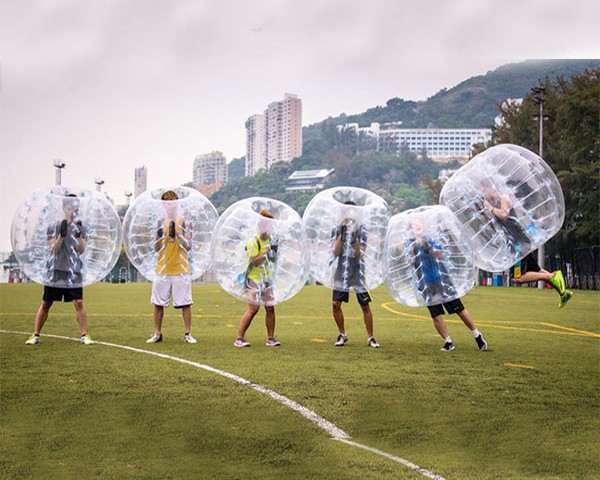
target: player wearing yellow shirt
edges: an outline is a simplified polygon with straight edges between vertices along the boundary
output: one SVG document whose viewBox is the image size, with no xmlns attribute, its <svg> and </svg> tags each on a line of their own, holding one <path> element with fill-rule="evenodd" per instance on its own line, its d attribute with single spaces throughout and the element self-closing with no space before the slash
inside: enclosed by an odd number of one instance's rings
<svg viewBox="0 0 600 480">
<path fill-rule="evenodd" d="M 260 215 L 265 218 L 259 222 L 259 234 L 251 238 L 246 245 L 249 266 L 246 276 L 245 285 L 248 302 L 248 307 L 240 321 L 237 338 L 234 344 L 237 347 L 247 347 L 251 344 L 245 340 L 244 336 L 253 319 L 259 311 L 261 300 L 265 305 L 265 322 L 267 330 L 266 346 L 278 346 L 282 345 L 274 338 L 275 324 L 275 307 L 268 304 L 274 300 L 272 288 L 272 271 L 273 265 L 276 260 L 278 247 L 271 235 L 273 215 L 266 210 L 261 210 Z"/>
<path fill-rule="evenodd" d="M 195 344 L 196 340 L 191 334 L 191 309 L 192 301 L 189 253 L 192 243 L 191 225 L 186 223 L 178 214 L 177 205 L 178 195 L 173 190 L 166 190 L 161 197 L 164 202 L 167 217 L 160 223 L 156 231 L 154 248 L 158 255 L 156 275 L 152 285 L 152 293 L 151 302 L 154 306 L 154 320 L 155 332 L 147 341 L 147 343 L 155 343 L 163 341 L 161 331 L 164 314 L 164 308 L 169 306 L 171 296 L 173 300 L 173 308 L 181 309 L 185 327 L 184 342 Z"/>
</svg>

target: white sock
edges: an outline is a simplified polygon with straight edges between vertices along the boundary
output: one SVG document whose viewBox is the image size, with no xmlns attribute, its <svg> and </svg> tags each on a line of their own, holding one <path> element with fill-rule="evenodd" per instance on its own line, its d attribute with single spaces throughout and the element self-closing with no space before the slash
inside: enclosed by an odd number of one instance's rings
<svg viewBox="0 0 600 480">
<path fill-rule="evenodd" d="M 452 343 L 452 340 L 450 336 L 448 336 L 444 339 L 446 343 Z"/>
<path fill-rule="evenodd" d="M 477 338 L 479 335 L 480 337 L 480 331 L 479 333 L 478 329 L 474 329 L 472 332 L 474 337 Z"/>
</svg>

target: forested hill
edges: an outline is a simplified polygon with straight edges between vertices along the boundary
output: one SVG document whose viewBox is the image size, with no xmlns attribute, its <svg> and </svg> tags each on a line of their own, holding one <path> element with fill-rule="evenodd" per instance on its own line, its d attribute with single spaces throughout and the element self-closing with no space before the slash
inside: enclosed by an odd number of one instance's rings
<svg viewBox="0 0 600 480">
<path fill-rule="evenodd" d="M 537 86 L 547 78 L 553 82 L 559 77 L 569 79 L 574 75 L 582 73 L 586 70 L 600 69 L 600 58 L 591 60 L 531 60 L 502 66 L 483 75 L 470 78 L 449 89 L 443 89 L 425 101 L 411 101 L 396 97 L 388 100 L 385 106 L 373 107 L 362 113 L 349 115 L 343 114 L 303 128 L 304 139 L 308 140 L 319 137 L 323 124 L 333 124 L 358 123 L 362 126 L 367 126 L 374 122 L 384 123 L 402 121 L 402 127 L 413 128 L 437 127 L 442 128 L 485 128 L 491 126 L 498 112 L 498 104 L 508 98 L 523 98 L 528 94 L 531 88 Z"/>
<path fill-rule="evenodd" d="M 312 194 L 285 192 L 287 178 L 296 170 L 335 168 L 335 175 L 331 186 L 344 185 L 366 188 L 382 196 L 390 205 L 394 212 L 436 201 L 440 185 L 435 181 L 441 168 L 455 168 L 459 165 L 439 165 L 426 158 L 419 158 L 414 152 L 404 151 L 398 156 L 378 150 L 369 137 L 356 137 L 350 132 L 338 132 L 335 126 L 351 122 L 366 126 L 373 122 L 385 123 L 402 121 L 402 127 L 478 128 L 491 126 L 499 112 L 499 104 L 507 98 L 524 98 L 531 94 L 531 88 L 548 83 L 555 84 L 558 77 L 567 80 L 591 70 L 600 71 L 600 60 L 553 60 L 549 61 L 530 61 L 502 66 L 484 75 L 471 78 L 450 89 L 445 89 L 423 102 L 408 101 L 397 98 L 388 100 L 386 106 L 374 107 L 361 114 L 333 117 L 303 128 L 303 155 L 293 160 L 291 164 L 277 163 L 268 171 L 260 171 L 252 177 L 243 177 L 231 182 L 212 196 L 211 200 L 220 212 L 239 199 L 251 196 L 266 196 L 284 201 L 302 214 Z M 537 131 L 532 133 L 533 145 L 521 139 L 511 142 L 535 149 L 537 144 Z M 239 171 L 232 178 L 242 174 L 244 163 L 240 158 L 234 165 Z M 553 99 L 549 92 L 546 104 L 552 110 Z M 526 127 L 537 128 L 535 123 L 528 120 Z"/>
</svg>

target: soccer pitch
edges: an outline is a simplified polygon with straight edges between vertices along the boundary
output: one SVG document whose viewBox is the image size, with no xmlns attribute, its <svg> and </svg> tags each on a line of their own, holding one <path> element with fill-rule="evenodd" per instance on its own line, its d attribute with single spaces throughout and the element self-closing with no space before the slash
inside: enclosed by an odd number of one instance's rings
<svg viewBox="0 0 600 480">
<path fill-rule="evenodd" d="M 396 304 L 382 287 L 374 292 L 373 312 L 378 349 L 368 348 L 359 306 L 354 297 L 344 307 L 349 343 L 340 349 L 332 346 L 338 333 L 331 313 L 330 290 L 312 285 L 276 308 L 278 348 L 265 347 L 264 310 L 260 311 L 246 335 L 253 347 L 241 349 L 232 346 L 245 305 L 222 291 L 217 285 L 194 285 L 193 330 L 197 345 L 183 344 L 183 322 L 177 310 L 166 310 L 162 343 L 147 345 L 145 341 L 153 331 L 149 284 L 112 285 L 100 284 L 84 289 L 93 346 L 81 346 L 72 305 L 55 303 L 37 346 L 25 346 L 43 290 L 36 284 L 0 285 L 0 479 L 67 479 L 97 478 L 118 479 L 424 479 L 598 479 L 600 475 L 600 294 L 579 290 L 565 309 L 557 309 L 558 297 L 554 292 L 522 288 L 476 288 L 463 299 L 489 344 L 488 352 L 479 352 L 469 331 L 456 316 L 445 316 L 457 350 L 446 354 L 425 308 L 413 309 Z"/>
</svg>

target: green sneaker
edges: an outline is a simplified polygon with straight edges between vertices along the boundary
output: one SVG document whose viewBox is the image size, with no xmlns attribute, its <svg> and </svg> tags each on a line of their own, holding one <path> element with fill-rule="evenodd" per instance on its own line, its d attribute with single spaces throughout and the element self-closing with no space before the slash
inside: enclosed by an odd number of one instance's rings
<svg viewBox="0 0 600 480">
<path fill-rule="evenodd" d="M 38 344 L 40 340 L 40 336 L 38 335 L 33 334 L 27 339 L 26 344 L 27 345 L 33 345 Z"/>
<path fill-rule="evenodd" d="M 554 274 L 553 278 L 549 279 L 549 283 L 555 287 L 559 292 L 561 296 L 565 294 L 565 290 L 566 288 L 563 273 L 559 270 L 552 273 Z"/>
<path fill-rule="evenodd" d="M 568 290 L 566 290 L 564 294 L 560 296 L 559 308 L 563 308 L 572 297 L 573 296 L 573 292 Z"/>
<path fill-rule="evenodd" d="M 90 345 L 95 343 L 88 334 L 86 334 L 81 336 L 80 341 L 85 345 Z"/>
</svg>

